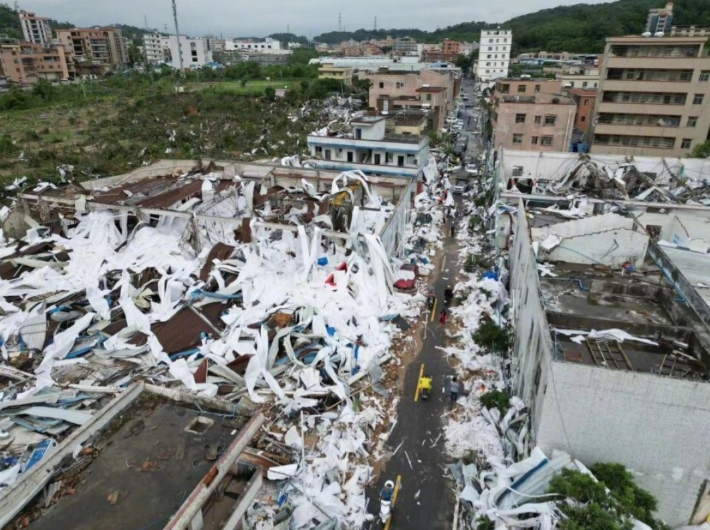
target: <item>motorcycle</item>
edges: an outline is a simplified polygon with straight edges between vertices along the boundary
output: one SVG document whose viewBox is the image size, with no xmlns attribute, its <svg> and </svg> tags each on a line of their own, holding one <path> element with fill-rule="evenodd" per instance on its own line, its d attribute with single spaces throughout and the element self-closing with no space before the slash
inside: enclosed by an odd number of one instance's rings
<svg viewBox="0 0 710 530">
<path fill-rule="evenodd" d="M 384 499 L 380 498 L 380 512 L 379 516 L 381 521 L 384 526 L 391 516 L 392 506 L 392 499 Z M 394 483 L 391 481 L 385 481 L 385 487 L 389 486 L 394 491 Z"/>
<path fill-rule="evenodd" d="M 422 400 L 426 400 L 429 398 L 430 394 L 430 390 L 428 389 L 422 389 L 420 394 L 422 399 Z"/>
</svg>

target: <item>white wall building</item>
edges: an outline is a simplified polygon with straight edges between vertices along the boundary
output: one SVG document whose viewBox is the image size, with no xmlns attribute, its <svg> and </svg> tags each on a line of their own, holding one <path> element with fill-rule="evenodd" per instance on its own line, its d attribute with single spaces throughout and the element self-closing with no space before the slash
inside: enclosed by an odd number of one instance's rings
<svg viewBox="0 0 710 530">
<path fill-rule="evenodd" d="M 316 160 L 311 161 L 319 168 L 343 171 L 360 170 L 369 175 L 384 176 L 404 176 L 416 179 L 421 175 L 429 157 L 429 138 L 425 136 L 405 135 L 387 135 L 386 130 L 386 118 L 382 116 L 378 117 L 368 116 L 352 120 L 354 128 L 353 137 L 336 137 L 309 135 L 307 141 L 311 154 Z"/>
<path fill-rule="evenodd" d="M 268 54 L 289 54 L 293 52 L 283 49 L 280 41 L 271 38 L 267 38 L 263 41 L 244 40 L 226 39 L 224 51 L 230 52 L 237 51 Z"/>
<path fill-rule="evenodd" d="M 147 33 L 143 35 L 143 45 L 145 57 L 148 64 L 161 64 L 166 61 L 166 57 L 168 45 L 168 38 L 158 33 Z"/>
<path fill-rule="evenodd" d="M 213 62 L 213 55 L 208 38 L 192 38 L 181 34 L 178 39 L 174 34 L 167 37 L 167 48 L 169 52 L 168 56 L 166 60 L 175 68 L 180 68 L 179 53 L 179 49 L 182 53 L 182 65 L 184 69 L 191 68 L 202 67 L 207 64 Z"/>
<path fill-rule="evenodd" d="M 48 18 L 35 16 L 35 13 L 21 11 L 19 16 L 25 41 L 36 44 L 47 45 L 52 42 L 52 32 L 50 27 Z"/>
<path fill-rule="evenodd" d="M 510 60 L 510 56 L 512 45 L 512 30 L 500 29 L 494 30 L 482 30 L 479 46 L 479 54 L 476 71 L 476 78 L 482 82 L 488 82 L 508 75 L 508 71 Z"/>
</svg>

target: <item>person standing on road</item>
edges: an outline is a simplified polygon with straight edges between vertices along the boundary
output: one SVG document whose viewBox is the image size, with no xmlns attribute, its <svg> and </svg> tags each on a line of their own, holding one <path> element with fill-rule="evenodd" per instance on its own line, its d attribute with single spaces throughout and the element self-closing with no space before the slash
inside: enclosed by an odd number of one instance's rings
<svg viewBox="0 0 710 530">
<path fill-rule="evenodd" d="M 455 222 L 452 222 L 450 226 L 450 236 L 451 238 L 455 237 Z"/>
<path fill-rule="evenodd" d="M 454 376 L 451 381 L 450 386 L 450 390 L 451 402 L 456 403 L 457 401 L 460 389 L 460 385 L 458 381 L 456 376 Z"/>
<path fill-rule="evenodd" d="M 447 317 L 447 313 L 445 309 L 442 309 L 439 320 L 440 324 L 444 326 L 446 325 Z"/>
</svg>

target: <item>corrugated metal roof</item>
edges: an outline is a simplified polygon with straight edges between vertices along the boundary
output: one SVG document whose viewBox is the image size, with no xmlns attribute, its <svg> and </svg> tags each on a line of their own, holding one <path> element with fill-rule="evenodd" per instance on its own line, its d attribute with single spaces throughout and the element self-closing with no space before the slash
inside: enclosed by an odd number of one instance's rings
<svg viewBox="0 0 710 530">
<path fill-rule="evenodd" d="M 152 330 L 166 353 L 171 354 L 186 350 L 198 346 L 201 342 L 201 333 L 204 332 L 212 336 L 216 335 L 215 330 L 188 306 L 179 311 L 167 321 L 153 325 Z M 225 327 L 220 318 L 221 312 L 227 308 L 226 304 L 217 302 L 207 305 L 197 309 L 213 326 L 221 332 Z"/>
<path fill-rule="evenodd" d="M 670 258 L 678 269 L 693 286 L 697 292 L 709 306 L 710 304 L 710 255 L 669 247 L 662 247 L 663 252 Z M 707 287 L 698 286 L 701 284 Z"/>
<path fill-rule="evenodd" d="M 213 247 L 207 257 L 204 265 L 201 270 L 199 278 L 203 282 L 207 280 L 214 264 L 214 259 L 224 260 L 230 257 L 236 247 L 219 242 L 218 242 Z"/>
</svg>

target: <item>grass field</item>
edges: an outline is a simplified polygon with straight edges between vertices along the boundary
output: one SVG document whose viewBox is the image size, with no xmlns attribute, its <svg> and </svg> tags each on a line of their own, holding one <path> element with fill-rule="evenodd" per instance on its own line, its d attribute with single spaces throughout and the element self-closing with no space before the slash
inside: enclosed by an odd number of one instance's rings
<svg viewBox="0 0 710 530">
<path fill-rule="evenodd" d="M 239 81 L 224 81 L 214 82 L 186 83 L 187 90 L 203 90 L 209 88 L 213 88 L 231 92 L 242 95 L 262 95 L 265 88 L 270 87 L 275 89 L 284 88 L 291 90 L 300 90 L 300 83 L 298 80 L 255 80 L 247 82 L 243 87 Z"/>
</svg>

